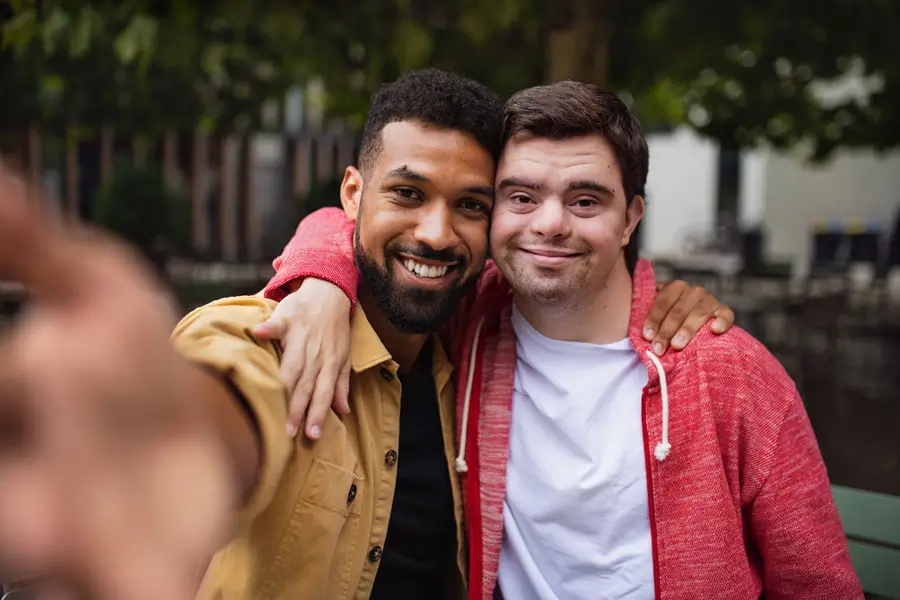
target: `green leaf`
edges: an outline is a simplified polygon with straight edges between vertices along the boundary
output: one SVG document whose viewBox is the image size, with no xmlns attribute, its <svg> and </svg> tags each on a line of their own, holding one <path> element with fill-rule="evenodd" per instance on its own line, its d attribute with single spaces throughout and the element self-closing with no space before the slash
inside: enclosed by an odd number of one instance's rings
<svg viewBox="0 0 900 600">
<path fill-rule="evenodd" d="M 397 24 L 392 49 L 395 58 L 401 71 L 423 66 L 428 63 L 433 49 L 433 42 L 431 34 L 420 24 L 410 18 L 404 18 Z"/>
<path fill-rule="evenodd" d="M 38 32 L 38 26 L 36 18 L 36 12 L 32 9 L 27 9 L 17 14 L 0 28 L 0 33 L 2 33 L 2 49 L 6 49 L 12 47 L 19 51 L 23 51 L 24 47 L 28 45 Z"/>
<path fill-rule="evenodd" d="M 85 55 L 90 48 L 91 38 L 94 31 L 94 23 L 97 16 L 92 6 L 87 6 L 82 8 L 75 25 L 74 30 L 71 36 L 69 46 L 69 51 L 72 56 L 77 58 Z"/>
<path fill-rule="evenodd" d="M 54 53 L 61 38 L 65 36 L 67 30 L 71 22 L 69 15 L 62 9 L 58 6 L 52 8 L 49 15 L 45 21 L 41 33 L 41 40 L 45 54 L 50 55 Z"/>
<path fill-rule="evenodd" d="M 57 74 L 48 74 L 41 77 L 40 82 L 41 89 L 43 93 L 56 96 L 61 95 L 65 89 L 65 79 Z"/>
<path fill-rule="evenodd" d="M 156 48 L 157 30 L 158 26 L 156 18 L 139 14 L 131 18 L 128 24 L 115 38 L 114 46 L 117 58 L 124 64 L 129 64 L 135 61 L 139 56 L 152 54 Z"/>
</svg>

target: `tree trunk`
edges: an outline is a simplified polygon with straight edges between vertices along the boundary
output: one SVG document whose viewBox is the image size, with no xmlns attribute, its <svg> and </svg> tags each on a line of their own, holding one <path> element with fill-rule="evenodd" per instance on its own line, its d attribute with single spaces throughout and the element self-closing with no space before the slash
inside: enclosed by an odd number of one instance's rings
<svg viewBox="0 0 900 600">
<path fill-rule="evenodd" d="M 612 33 L 612 5 L 614 0 L 568 0 L 566 3 L 551 4 L 547 37 L 548 60 L 546 72 L 546 82 L 550 83 L 563 80 L 574 80 L 605 87 L 607 82 L 607 71 L 609 44 Z"/>
</svg>

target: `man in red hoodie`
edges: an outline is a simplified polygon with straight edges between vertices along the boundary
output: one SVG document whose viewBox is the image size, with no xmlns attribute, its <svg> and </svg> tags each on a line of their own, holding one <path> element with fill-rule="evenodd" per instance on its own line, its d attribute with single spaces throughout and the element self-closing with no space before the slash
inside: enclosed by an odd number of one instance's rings
<svg viewBox="0 0 900 600">
<path fill-rule="evenodd" d="M 639 125 L 618 97 L 586 84 L 564 82 L 521 91 L 508 101 L 505 112 L 505 148 L 498 167 L 490 246 L 497 265 L 489 264 L 474 296 L 451 325 L 451 354 L 458 368 L 459 472 L 463 473 L 470 547 L 470 596 L 473 600 L 603 598 L 853 599 L 862 597 L 816 440 L 795 386 L 776 359 L 757 341 L 738 329 L 716 337 L 705 327 L 683 352 L 655 354 L 641 329 L 657 293 L 651 265 L 630 252 L 632 236 L 643 215 L 649 151 Z M 301 225 L 266 293 L 280 299 L 286 282 L 310 276 L 331 281 L 353 297 L 357 275 L 352 256 L 352 225 L 333 212 L 323 211 Z M 434 277 L 445 265 L 410 259 L 398 266 L 423 279 Z"/>
</svg>

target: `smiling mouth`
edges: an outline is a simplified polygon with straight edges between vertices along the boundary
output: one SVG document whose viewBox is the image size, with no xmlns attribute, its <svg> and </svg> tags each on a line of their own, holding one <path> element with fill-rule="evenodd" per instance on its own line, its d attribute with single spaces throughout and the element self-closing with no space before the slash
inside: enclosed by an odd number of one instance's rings
<svg viewBox="0 0 900 600">
<path fill-rule="evenodd" d="M 422 278 L 435 279 L 445 276 L 454 265 L 446 264 L 427 264 L 408 257 L 398 257 L 398 261 L 409 271 L 415 275 Z"/>
<path fill-rule="evenodd" d="M 527 253 L 548 258 L 569 258 L 579 256 L 581 253 L 547 249 L 537 249 L 521 248 L 521 250 Z"/>
</svg>

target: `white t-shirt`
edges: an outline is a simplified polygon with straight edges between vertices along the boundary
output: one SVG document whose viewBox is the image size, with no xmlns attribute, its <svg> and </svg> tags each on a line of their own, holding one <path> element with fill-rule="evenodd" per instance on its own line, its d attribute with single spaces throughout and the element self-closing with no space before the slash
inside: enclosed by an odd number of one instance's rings
<svg viewBox="0 0 900 600">
<path fill-rule="evenodd" d="M 515 308 L 511 319 L 518 340 L 506 495 L 503 514 L 504 536 L 497 579 L 505 600 L 645 600 L 654 598 L 652 552 L 641 413 L 642 391 L 648 380 L 648 372 L 628 339 L 605 345 L 558 341 L 539 334 Z"/>
</svg>

